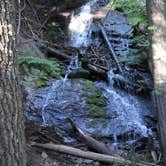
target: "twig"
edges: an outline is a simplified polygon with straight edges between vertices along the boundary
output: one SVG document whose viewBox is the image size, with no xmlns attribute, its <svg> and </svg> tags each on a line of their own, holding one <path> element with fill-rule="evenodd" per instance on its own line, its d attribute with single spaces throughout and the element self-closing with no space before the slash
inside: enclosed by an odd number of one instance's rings
<svg viewBox="0 0 166 166">
<path fill-rule="evenodd" d="M 34 9 L 30 1 L 28 0 L 26 0 L 28 4 L 31 8 L 36 17 L 38 21 L 39 23 L 40 21 L 40 20 L 38 16 L 36 11 Z"/>
</svg>

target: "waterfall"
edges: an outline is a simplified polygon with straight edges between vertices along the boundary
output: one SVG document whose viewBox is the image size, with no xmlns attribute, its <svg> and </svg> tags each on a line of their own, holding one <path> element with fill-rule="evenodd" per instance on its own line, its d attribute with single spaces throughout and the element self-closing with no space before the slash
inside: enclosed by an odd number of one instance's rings
<svg viewBox="0 0 166 166">
<path fill-rule="evenodd" d="M 118 129 L 122 126 L 126 129 L 126 133 L 128 133 L 128 135 L 127 137 L 133 137 L 131 138 L 127 138 L 127 140 L 135 140 L 137 134 L 142 136 L 144 137 L 148 137 L 152 132 L 151 130 L 147 128 L 144 121 L 142 115 L 141 117 L 141 112 L 143 109 L 146 111 L 147 108 L 144 108 L 143 104 L 144 105 L 142 101 L 136 96 L 134 96 L 122 91 L 123 90 L 118 90 L 113 87 L 114 81 L 113 83 L 113 79 L 115 76 L 114 72 L 111 69 L 108 73 L 109 85 L 108 87 L 105 83 L 96 83 L 101 87 L 105 89 L 105 90 L 104 94 L 108 100 L 108 112 L 112 111 L 113 112 L 117 115 L 116 120 L 117 121 L 114 127 L 110 126 L 111 129 L 112 127 L 114 131 L 113 140 L 114 138 L 114 143 L 115 147 L 118 142 L 117 137 L 119 133 L 118 134 Z M 92 42 L 91 39 L 91 27 L 93 19 L 93 14 L 91 13 L 92 7 L 97 1 L 98 0 L 93 0 L 83 5 L 85 6 L 81 7 L 80 12 L 76 15 L 72 15 L 72 17 L 69 25 L 70 45 L 77 48 L 86 47 Z M 123 47 L 122 49 L 126 51 L 128 51 L 128 46 L 129 48 L 128 42 L 121 37 L 121 42 Z M 130 131 L 134 131 L 134 133 L 130 133 L 127 132 Z M 67 77 L 68 73 L 66 76 Z"/>
<path fill-rule="evenodd" d="M 79 62 L 78 55 L 74 55 L 74 57 L 73 55 L 67 68 L 67 70 L 65 76 L 63 79 L 63 83 L 64 82 L 67 80 L 68 76 L 71 72 L 80 68 L 81 66 L 81 62 Z"/>
<path fill-rule="evenodd" d="M 95 4 L 97 0 L 93 0 L 87 3 L 80 9 L 80 13 L 76 15 L 73 14 L 69 25 L 69 29 L 70 41 L 69 41 L 71 46 L 79 48 L 80 47 L 86 47 L 90 44 L 91 40 L 90 38 L 91 36 L 91 26 L 93 19 L 93 14 L 91 13 L 91 9 L 94 4 Z"/>
<path fill-rule="evenodd" d="M 60 86 L 64 86 L 64 85 L 67 80 L 68 76 L 71 72 L 80 68 L 81 66 L 81 62 L 79 62 L 78 55 L 73 55 L 71 58 L 71 59 L 68 66 L 67 67 L 67 68 L 64 78 L 60 79 L 62 80 L 57 80 L 53 82 L 51 87 L 48 92 L 46 96 L 44 104 L 42 108 L 42 121 L 43 119 L 42 125 L 45 126 L 48 124 L 47 121 L 47 111 L 46 109 L 52 98 L 53 95 L 54 97 L 54 93 L 56 89 L 62 87 Z"/>
<path fill-rule="evenodd" d="M 109 71 L 108 74 L 109 81 L 109 85 L 104 84 L 106 83 L 98 82 L 97 85 L 102 88 L 105 89 L 104 95 L 108 100 L 108 104 L 107 109 L 111 111 L 107 111 L 109 112 L 114 112 L 115 115 L 116 113 L 116 118 L 114 119 L 116 122 L 115 126 L 113 127 L 114 133 L 113 138 L 115 142 L 115 146 L 117 143 L 117 135 L 119 135 L 118 130 L 120 128 L 123 126 L 123 128 L 126 128 L 126 133 L 128 133 L 128 137 L 126 140 L 137 140 L 136 135 L 140 135 L 142 137 L 147 137 L 152 134 L 152 133 L 151 129 L 148 129 L 141 115 L 143 111 L 147 111 L 147 109 L 145 105 L 143 100 L 136 96 L 129 94 L 128 93 L 118 89 L 115 89 L 113 86 L 114 82 L 113 79 L 116 75 L 111 71 Z M 129 133 L 127 132 L 129 131 L 133 131 L 135 133 Z"/>
</svg>

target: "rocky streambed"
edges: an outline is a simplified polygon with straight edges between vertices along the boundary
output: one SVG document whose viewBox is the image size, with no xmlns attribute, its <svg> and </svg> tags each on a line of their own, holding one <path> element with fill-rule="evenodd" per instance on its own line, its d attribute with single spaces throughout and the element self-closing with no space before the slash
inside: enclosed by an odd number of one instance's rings
<svg viewBox="0 0 166 166">
<path fill-rule="evenodd" d="M 61 130 L 66 142 L 75 141 L 75 138 L 71 136 L 69 131 L 71 127 L 67 121 L 68 118 L 72 119 L 78 127 L 111 146 L 125 150 L 130 146 L 133 148 L 144 149 L 148 146 L 158 148 L 158 145 L 156 133 L 156 114 L 153 101 L 151 96 L 145 94 L 144 87 L 149 90 L 152 85 L 153 87 L 150 75 L 146 69 L 138 70 L 136 69 L 137 65 L 133 64 L 125 63 L 127 58 L 135 57 L 134 50 L 132 48 L 134 43 L 132 38 L 133 34 L 133 28 L 126 18 L 121 14 L 114 11 L 110 11 L 104 21 L 102 26 L 104 27 L 117 56 L 120 59 L 122 68 L 126 76 L 125 79 L 115 79 L 124 77 L 118 73 L 114 63 L 111 57 L 107 46 L 101 36 L 100 30 L 93 21 L 93 17 L 91 15 L 87 21 L 84 17 L 82 24 L 83 32 L 78 31 L 73 33 L 69 33 L 70 41 L 75 44 L 71 47 L 78 47 L 75 49 L 81 50 L 78 59 L 75 63 L 76 68 L 72 68 L 70 63 L 66 68 L 66 72 L 56 79 L 50 79 L 44 87 L 36 88 L 28 88 L 25 108 L 26 123 L 34 123 L 45 126 L 55 126 Z M 83 79 L 81 75 L 77 74 L 77 69 L 86 68 L 81 63 L 82 58 L 93 64 L 102 64 L 102 60 L 106 61 L 109 72 L 105 74 L 107 78 L 107 82 L 100 80 L 100 77 L 93 77 L 93 72 L 89 71 L 88 76 L 90 75 L 91 80 Z M 91 9 L 90 6 L 84 6 L 79 11 L 91 13 Z M 78 17 L 80 17 L 82 13 L 78 13 L 73 21 L 74 25 L 79 22 Z M 74 70 L 77 79 L 71 78 L 67 78 Z M 95 48 L 95 52 L 89 48 Z M 96 59 L 96 55 L 98 55 L 99 59 Z M 92 51 L 94 53 L 89 56 L 89 55 Z M 139 95 L 136 93 L 139 91 Z"/>
</svg>

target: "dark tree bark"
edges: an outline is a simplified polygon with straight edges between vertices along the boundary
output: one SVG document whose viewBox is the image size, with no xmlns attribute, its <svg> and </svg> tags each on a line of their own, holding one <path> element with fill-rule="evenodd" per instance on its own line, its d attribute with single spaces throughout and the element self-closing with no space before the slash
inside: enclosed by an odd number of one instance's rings
<svg viewBox="0 0 166 166">
<path fill-rule="evenodd" d="M 25 144 L 23 123 L 22 108 L 21 96 L 20 89 L 18 82 L 15 61 L 15 32 L 14 28 L 15 22 L 14 12 L 15 8 L 14 4 L 15 0 L 1 0 L 0 3 L 0 166 L 26 166 L 25 154 L 25 150 L 24 146 Z"/>
<path fill-rule="evenodd" d="M 155 87 L 156 95 L 158 111 L 158 118 L 160 131 L 162 150 L 163 148 L 164 165 L 166 165 L 166 1 L 164 0 L 147 0 L 148 13 L 150 22 L 151 30 L 151 45 L 152 65 L 153 72 Z"/>
</svg>

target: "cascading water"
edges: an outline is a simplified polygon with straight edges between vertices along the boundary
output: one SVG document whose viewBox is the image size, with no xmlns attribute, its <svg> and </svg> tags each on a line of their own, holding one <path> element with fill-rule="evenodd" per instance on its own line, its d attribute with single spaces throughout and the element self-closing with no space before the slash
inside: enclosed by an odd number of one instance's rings
<svg viewBox="0 0 166 166">
<path fill-rule="evenodd" d="M 145 123 L 143 119 L 143 111 L 148 111 L 148 109 L 145 104 L 143 99 L 142 101 L 139 97 L 131 95 L 126 92 L 113 88 L 113 83 L 114 85 L 113 79 L 115 75 L 111 70 L 108 74 L 109 81 L 109 85 L 105 85 L 107 84 L 101 82 L 96 84 L 105 90 L 104 94 L 108 101 L 107 109 L 111 111 L 108 111 L 108 113 L 115 115 L 115 118 L 111 121 L 115 121 L 115 123 L 113 122 L 110 127 L 110 130 L 114 130 L 113 139 L 116 143 L 117 145 L 117 136 L 121 134 L 122 133 L 121 128 L 124 130 L 123 133 L 128 133 L 128 135 L 125 141 L 132 140 L 137 140 L 137 134 L 139 138 L 141 137 L 145 137 L 152 136 L 152 131 L 146 127 Z M 133 132 L 132 134 L 129 132 Z"/>
<path fill-rule="evenodd" d="M 63 82 L 65 82 L 67 80 L 68 76 L 72 71 L 76 70 L 81 67 L 81 62 L 79 62 L 78 55 L 75 55 L 74 57 L 73 55 L 70 61 L 69 66 L 68 65 L 67 69 L 64 79 L 63 77 Z"/>
<path fill-rule="evenodd" d="M 102 138 L 105 140 L 113 142 L 113 145 L 116 146 L 120 143 L 128 142 L 132 142 L 140 138 L 145 137 L 152 135 L 152 131 L 146 127 L 146 122 L 145 124 L 144 118 L 147 114 L 151 116 L 151 103 L 137 96 L 132 95 L 126 92 L 119 89 L 115 89 L 113 80 L 115 76 L 114 72 L 111 69 L 108 74 L 109 84 L 102 82 L 97 82 L 96 85 L 102 89 L 103 93 L 107 100 L 106 113 L 103 117 L 95 117 L 90 114 L 92 110 L 87 109 L 86 100 L 87 100 L 84 93 L 84 85 L 82 79 L 68 80 L 69 74 L 74 70 L 76 70 L 81 67 L 81 63 L 78 60 L 78 55 L 73 55 L 66 71 L 65 76 L 61 80 L 57 80 L 53 81 L 51 86 L 39 89 L 34 91 L 30 97 L 29 95 L 29 101 L 26 106 L 26 116 L 31 120 L 35 120 L 41 124 L 41 121 L 43 121 L 43 125 L 54 125 L 63 129 L 68 129 L 68 124 L 63 120 L 69 117 L 73 119 L 79 127 L 88 132 Z M 90 37 L 91 33 L 91 28 L 92 18 L 91 9 L 96 0 L 92 0 L 82 7 L 79 14 L 72 17 L 69 27 L 71 43 L 72 47 L 86 47 L 91 41 Z M 128 43 L 122 39 L 121 43 L 123 43 L 125 47 L 125 50 L 128 49 Z M 96 126 L 92 126 L 92 122 L 93 122 L 96 123 Z M 124 139 L 118 138 L 122 136 L 126 137 Z M 42 115 L 40 114 L 42 109 Z"/>
<path fill-rule="evenodd" d="M 81 66 L 81 62 L 79 62 L 78 57 L 79 56 L 75 55 L 73 56 L 72 56 L 69 64 L 67 68 L 66 74 L 65 74 L 64 78 L 60 79 L 62 80 L 57 80 L 53 82 L 51 87 L 48 92 L 46 96 L 44 104 L 42 108 L 42 121 L 43 119 L 42 125 L 44 126 L 48 124 L 47 121 L 47 112 L 46 108 L 50 102 L 51 98 L 56 95 L 52 94 L 56 91 L 56 89 L 62 86 L 64 86 L 65 83 L 67 79 L 69 74 L 73 71 L 79 69 Z"/>
<path fill-rule="evenodd" d="M 126 141 L 129 140 L 135 140 L 136 135 L 140 135 L 137 137 L 147 137 L 152 134 L 152 131 L 147 128 L 141 115 L 142 110 L 147 111 L 146 105 L 144 108 L 145 104 L 137 97 L 129 94 L 120 90 L 117 90 L 113 88 L 113 79 L 116 75 L 112 72 L 114 71 L 109 71 L 108 75 L 109 81 L 109 86 L 108 86 L 104 83 L 97 83 L 97 85 L 105 90 L 104 94 L 108 100 L 108 105 L 107 107 L 108 111 L 108 115 L 111 111 L 115 116 L 116 113 L 116 119 L 115 117 L 109 125 L 111 126 L 106 130 L 104 131 L 107 133 L 102 133 L 102 131 L 100 132 L 104 135 L 108 135 L 106 134 L 111 133 L 114 131 L 113 138 L 115 145 L 119 142 L 118 141 L 117 136 L 121 134 L 122 133 L 129 133 L 128 136 L 133 138 L 127 138 Z M 85 47 L 91 44 L 91 25 L 93 20 L 93 16 L 91 13 L 91 9 L 93 5 L 98 1 L 96 0 L 92 0 L 86 4 L 82 7 L 80 13 L 72 16 L 69 26 L 70 42 L 71 45 L 78 48 Z M 120 40 L 123 46 L 122 51 L 125 51 L 125 54 L 128 54 L 128 50 L 129 44 L 127 38 L 126 40 L 121 37 Z M 134 134 L 129 134 L 132 130 Z M 122 132 L 121 130 L 125 130 L 123 129 L 127 130 Z"/>
<path fill-rule="evenodd" d="M 97 0 L 92 0 L 84 5 L 81 9 L 80 13 L 76 15 L 72 15 L 72 17 L 69 25 L 70 43 L 71 46 L 79 48 L 80 47 L 87 47 L 91 42 L 91 25 L 93 20 L 93 16 L 91 12 L 91 7 L 95 4 Z"/>
</svg>

